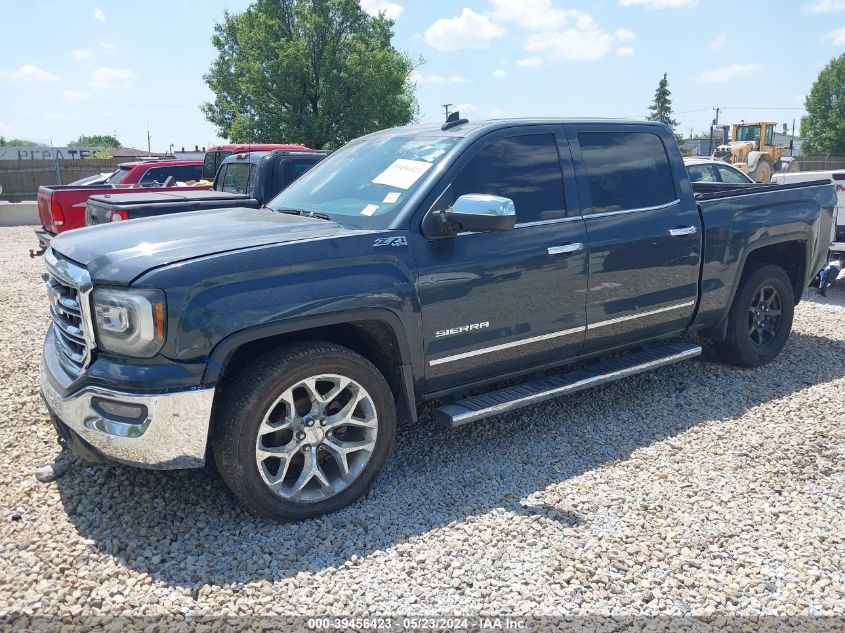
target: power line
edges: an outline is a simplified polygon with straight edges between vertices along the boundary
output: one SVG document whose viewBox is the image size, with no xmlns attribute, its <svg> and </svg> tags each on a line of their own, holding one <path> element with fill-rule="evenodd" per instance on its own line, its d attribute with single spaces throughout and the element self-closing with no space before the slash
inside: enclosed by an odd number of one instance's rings
<svg viewBox="0 0 845 633">
<path fill-rule="evenodd" d="M 805 107 L 764 107 L 742 106 L 726 106 L 721 109 L 733 109 L 756 110 L 791 110 L 796 111 L 805 110 Z"/>
<path fill-rule="evenodd" d="M 102 100 L 97 97 L 96 104 L 103 104 L 136 107 L 163 108 L 180 108 L 199 109 L 199 104 L 189 105 L 153 103 L 138 103 Z M 0 91 L 0 95 L 17 98 L 21 98 L 36 99 L 42 101 L 50 101 L 55 100 L 55 95 L 51 95 L 45 94 L 41 95 L 14 93 Z M 76 101 L 76 103 L 85 103 L 85 101 Z"/>
</svg>

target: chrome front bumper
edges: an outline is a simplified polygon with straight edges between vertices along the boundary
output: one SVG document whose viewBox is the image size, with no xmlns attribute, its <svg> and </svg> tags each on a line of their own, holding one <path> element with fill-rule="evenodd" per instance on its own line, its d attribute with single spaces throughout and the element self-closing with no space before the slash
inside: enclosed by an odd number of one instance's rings
<svg viewBox="0 0 845 633">
<path fill-rule="evenodd" d="M 40 377 L 42 395 L 51 413 L 62 423 L 107 459 L 135 466 L 153 469 L 174 469 L 200 467 L 204 465 L 215 388 L 160 394 L 138 395 L 94 387 L 87 387 L 66 397 L 62 396 L 50 382 L 45 364 L 42 358 Z M 105 413 L 103 403 L 109 408 L 119 405 L 131 405 L 143 412 L 136 420 Z"/>
</svg>

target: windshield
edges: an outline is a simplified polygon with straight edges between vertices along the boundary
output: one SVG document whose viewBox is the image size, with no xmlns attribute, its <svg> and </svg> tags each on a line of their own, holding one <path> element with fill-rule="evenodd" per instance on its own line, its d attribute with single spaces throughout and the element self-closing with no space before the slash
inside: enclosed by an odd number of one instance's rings
<svg viewBox="0 0 845 633">
<path fill-rule="evenodd" d="M 741 126 L 737 128 L 736 135 L 736 141 L 753 141 L 761 138 L 761 128 L 758 124 L 753 126 Z"/>
<path fill-rule="evenodd" d="M 120 168 L 110 176 L 106 180 L 104 184 L 120 184 L 127 175 L 131 170 L 130 168 Z"/>
<path fill-rule="evenodd" d="M 454 137 L 408 135 L 396 136 L 381 135 L 351 142 L 319 163 L 271 201 L 268 206 L 275 210 L 303 210 L 321 213 L 345 224 L 368 227 L 386 227 L 399 208 L 417 188 L 426 173 L 443 158 L 459 139 Z"/>
</svg>

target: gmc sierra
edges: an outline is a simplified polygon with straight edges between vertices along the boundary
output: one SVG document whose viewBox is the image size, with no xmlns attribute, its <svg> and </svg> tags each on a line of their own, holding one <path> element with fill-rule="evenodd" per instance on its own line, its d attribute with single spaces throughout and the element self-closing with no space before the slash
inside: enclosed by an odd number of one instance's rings
<svg viewBox="0 0 845 633">
<path fill-rule="evenodd" d="M 691 184 L 671 131 L 660 123 L 551 119 L 470 123 L 453 115 L 445 124 L 391 129 L 354 140 L 318 164 L 262 209 L 222 209 L 92 227 L 55 237 L 46 257 L 52 324 L 44 343 L 40 387 L 61 440 L 82 457 L 158 469 L 202 466 L 211 455 L 224 480 L 244 504 L 272 518 L 301 519 L 337 510 L 358 498 L 371 486 L 392 448 L 397 417 L 414 420 L 419 403 L 437 398 L 439 419 L 453 427 L 699 355 L 702 347 L 676 338 L 691 333 L 712 340 L 726 362 L 753 367 L 774 359 L 788 341 L 796 302 L 828 252 L 836 196 L 832 184 L 756 185 Z"/>
</svg>

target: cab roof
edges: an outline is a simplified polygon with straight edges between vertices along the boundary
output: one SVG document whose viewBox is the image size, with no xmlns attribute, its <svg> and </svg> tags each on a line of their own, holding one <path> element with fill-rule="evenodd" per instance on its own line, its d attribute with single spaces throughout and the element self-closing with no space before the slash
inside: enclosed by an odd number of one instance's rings
<svg viewBox="0 0 845 633">
<path fill-rule="evenodd" d="M 126 162 L 118 164 L 119 168 L 128 169 L 141 166 L 151 165 L 168 167 L 181 166 L 202 165 L 204 161 L 198 160 L 146 160 Z"/>
<path fill-rule="evenodd" d="M 666 127 L 660 122 L 627 119 L 605 118 L 590 118 L 568 117 L 563 118 L 549 117 L 533 117 L 531 118 L 515 118 L 468 121 L 443 130 L 443 123 L 429 123 L 392 128 L 371 134 L 370 136 L 389 133 L 394 134 L 405 132 L 412 134 L 430 134 L 439 136 L 468 137 L 481 132 L 485 132 L 512 127 L 540 125 L 591 124 L 602 124 L 611 123 L 618 124 L 647 125 L 659 127 Z"/>
</svg>

